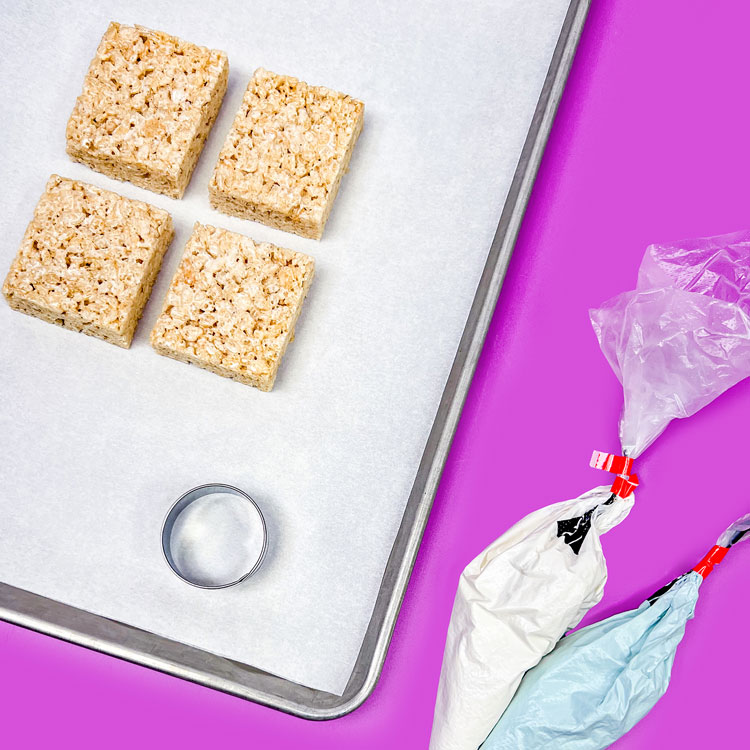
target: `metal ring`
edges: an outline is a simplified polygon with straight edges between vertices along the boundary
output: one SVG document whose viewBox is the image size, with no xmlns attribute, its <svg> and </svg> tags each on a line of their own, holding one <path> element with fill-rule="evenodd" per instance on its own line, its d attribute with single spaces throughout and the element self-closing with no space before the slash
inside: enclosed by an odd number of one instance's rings
<svg viewBox="0 0 750 750">
<path fill-rule="evenodd" d="M 266 522 L 258 505 L 247 493 L 233 486 L 220 483 L 209 483 L 192 488 L 179 497 L 166 514 L 161 531 L 161 544 L 164 557 L 171 570 L 184 582 L 201 589 L 222 589 L 237 585 L 255 573 L 261 565 L 265 556 L 268 542 Z M 171 536 L 175 523 L 183 511 L 194 502 L 203 497 L 219 493 L 228 493 L 242 498 L 252 505 L 257 512 L 262 530 L 262 546 L 257 559 L 252 568 L 234 580 L 213 585 L 199 582 L 186 576 L 174 559 L 172 552 Z"/>
</svg>

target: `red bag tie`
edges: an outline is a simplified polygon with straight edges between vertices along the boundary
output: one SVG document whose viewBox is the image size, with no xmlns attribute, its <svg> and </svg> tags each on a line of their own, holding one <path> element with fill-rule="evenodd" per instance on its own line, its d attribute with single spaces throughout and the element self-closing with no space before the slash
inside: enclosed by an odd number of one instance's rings
<svg viewBox="0 0 750 750">
<path fill-rule="evenodd" d="M 623 499 L 629 496 L 639 484 L 639 480 L 637 474 L 631 472 L 633 465 L 633 459 L 626 456 L 612 454 L 600 451 L 594 451 L 590 463 L 591 467 L 603 470 L 617 475 L 611 487 L 611 492 L 615 495 Z"/>
<path fill-rule="evenodd" d="M 717 545 L 715 545 L 693 569 L 694 571 L 698 573 L 705 579 L 711 572 L 715 566 L 721 562 L 727 553 L 729 548 Z"/>
</svg>

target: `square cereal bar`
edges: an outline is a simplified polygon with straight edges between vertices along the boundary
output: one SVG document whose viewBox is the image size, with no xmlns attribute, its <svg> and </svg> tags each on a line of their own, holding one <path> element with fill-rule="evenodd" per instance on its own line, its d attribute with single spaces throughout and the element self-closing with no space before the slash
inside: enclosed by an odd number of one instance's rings
<svg viewBox="0 0 750 750">
<path fill-rule="evenodd" d="M 320 239 L 342 177 L 348 166 L 352 151 L 363 125 L 364 104 L 346 95 L 320 86 L 315 87 L 293 78 L 258 69 L 246 89 L 240 110 L 226 139 L 209 185 L 210 202 L 213 207 L 225 213 L 256 221 L 309 238 Z"/>
<path fill-rule="evenodd" d="M 79 182 L 52 175 L 37 206 L 3 285 L 3 293 L 12 308 L 43 320 L 92 335 L 126 348 L 130 346 L 135 329 L 173 234 L 171 215 L 167 212 L 140 201 L 127 199 L 112 192 Z"/>
<path fill-rule="evenodd" d="M 225 53 L 192 44 L 158 31 L 111 23 L 101 41 L 84 80 L 83 89 L 75 104 L 66 128 L 67 152 L 75 160 L 116 179 L 129 181 L 141 187 L 176 198 L 182 197 L 209 131 L 217 115 L 227 86 L 228 62 Z"/>
<path fill-rule="evenodd" d="M 314 273 L 314 261 L 312 257 L 267 243 L 257 243 L 246 236 L 196 223 L 166 297 L 163 310 L 151 334 L 151 342 L 158 353 L 268 391 L 272 388 L 281 359 L 294 333 L 294 328 Z"/>
</svg>

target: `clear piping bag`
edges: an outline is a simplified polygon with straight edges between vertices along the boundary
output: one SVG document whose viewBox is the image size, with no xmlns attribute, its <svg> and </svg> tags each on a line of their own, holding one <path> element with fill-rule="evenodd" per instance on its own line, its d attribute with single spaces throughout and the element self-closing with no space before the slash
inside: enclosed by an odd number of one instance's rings
<svg viewBox="0 0 750 750">
<path fill-rule="evenodd" d="M 632 507 L 637 477 L 632 473 L 633 463 L 673 419 L 690 416 L 750 373 L 750 231 L 649 247 L 641 265 L 637 289 L 617 296 L 589 314 L 602 350 L 624 388 L 624 406 L 619 426 L 622 456 L 596 452 L 591 464 L 614 473 L 614 483 L 535 511 L 504 533 L 467 566 L 460 578 L 447 637 L 430 743 L 431 750 L 475 750 L 482 744 L 511 701 L 525 672 L 534 667 L 601 597 L 608 574 L 600 536 L 624 519 Z"/>
</svg>

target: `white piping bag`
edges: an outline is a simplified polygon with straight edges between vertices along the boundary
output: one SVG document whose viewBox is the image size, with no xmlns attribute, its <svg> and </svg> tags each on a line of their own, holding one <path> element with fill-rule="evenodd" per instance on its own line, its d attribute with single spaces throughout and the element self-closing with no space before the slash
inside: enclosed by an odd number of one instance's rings
<svg viewBox="0 0 750 750">
<path fill-rule="evenodd" d="M 626 517 L 634 500 L 632 489 L 638 484 L 631 465 L 675 417 L 690 416 L 750 373 L 750 231 L 735 234 L 649 247 L 641 266 L 637 289 L 614 298 L 589 314 L 601 348 L 624 387 L 624 407 L 619 426 L 623 456 L 595 452 L 591 464 L 616 474 L 612 487 L 599 487 L 573 500 L 551 505 L 527 516 L 489 546 L 462 572 L 449 626 L 430 743 L 431 750 L 476 750 L 484 741 L 512 699 L 523 676 L 601 599 L 608 572 L 599 537 Z"/>
<path fill-rule="evenodd" d="M 695 568 L 659 590 L 636 609 L 618 614 L 579 630 L 561 640 L 550 654 L 525 676 L 511 703 L 482 746 L 482 750 L 556 750 L 563 747 L 570 750 L 603 750 L 625 734 L 651 710 L 668 688 L 674 659 L 688 620 L 693 617 L 701 583 L 734 545 L 750 537 L 750 514 L 733 523 Z"/>
</svg>

